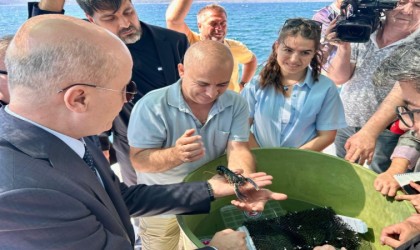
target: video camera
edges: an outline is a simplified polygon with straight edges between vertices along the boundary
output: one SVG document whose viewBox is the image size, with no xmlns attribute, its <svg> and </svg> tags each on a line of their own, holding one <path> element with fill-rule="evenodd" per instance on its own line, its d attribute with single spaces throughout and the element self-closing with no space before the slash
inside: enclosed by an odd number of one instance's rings
<svg viewBox="0 0 420 250">
<path fill-rule="evenodd" d="M 395 8 L 399 0 L 344 0 L 341 6 L 341 12 L 336 25 L 335 30 L 337 32 L 337 36 L 339 40 L 347 42 L 361 43 L 366 42 L 369 40 L 371 34 L 376 30 L 379 25 L 381 16 L 385 10 L 389 10 Z"/>
</svg>

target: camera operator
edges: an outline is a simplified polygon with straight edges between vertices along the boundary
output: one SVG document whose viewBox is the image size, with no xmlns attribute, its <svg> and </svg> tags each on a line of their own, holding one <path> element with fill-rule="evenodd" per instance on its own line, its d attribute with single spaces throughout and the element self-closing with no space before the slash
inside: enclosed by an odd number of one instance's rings
<svg viewBox="0 0 420 250">
<path fill-rule="evenodd" d="M 371 78 L 373 73 L 381 62 L 394 50 L 400 45 L 413 40 L 415 36 L 419 34 L 420 14 L 420 0 L 401 0 L 395 9 L 385 12 L 385 18 L 377 30 L 371 34 L 369 42 L 363 43 L 351 43 L 337 41 L 337 34 L 333 32 L 328 33 L 325 38 L 333 44 L 338 46 L 337 53 L 332 61 L 327 74 L 336 84 L 344 84 L 340 94 L 344 105 L 348 127 L 338 130 L 335 142 L 337 156 L 363 165 L 367 159 L 371 169 L 378 173 L 384 172 L 390 166 L 390 156 L 400 136 L 386 129 L 396 117 L 394 104 L 402 101 L 397 92 L 388 98 L 389 103 L 383 102 L 381 109 L 381 113 L 370 119 L 389 93 L 394 85 L 392 80 L 379 87 L 373 85 Z"/>
</svg>

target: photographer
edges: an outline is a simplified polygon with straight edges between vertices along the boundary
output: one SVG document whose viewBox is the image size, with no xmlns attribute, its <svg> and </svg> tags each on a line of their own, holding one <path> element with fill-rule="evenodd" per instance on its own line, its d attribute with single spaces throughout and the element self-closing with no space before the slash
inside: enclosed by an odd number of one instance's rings
<svg viewBox="0 0 420 250">
<path fill-rule="evenodd" d="M 381 62 L 400 45 L 412 41 L 417 34 L 420 21 L 419 11 L 420 7 L 418 0 L 401 0 L 395 9 L 385 12 L 385 18 L 377 30 L 371 34 L 369 42 L 363 43 L 351 44 L 336 39 L 337 33 L 330 33 L 326 35 L 326 39 L 338 47 L 337 53 L 332 62 L 327 74 L 337 84 L 344 84 L 340 94 L 344 105 L 348 127 L 338 130 L 335 142 L 337 156 L 363 165 L 366 159 L 372 170 L 378 173 L 384 172 L 390 166 L 390 156 L 400 136 L 385 128 L 396 118 L 394 110 L 397 103 L 401 100 L 396 93 L 388 98 L 389 103 L 384 102 L 385 110 L 373 119 L 369 120 L 389 93 L 394 85 L 394 81 L 391 80 L 379 87 L 373 85 L 371 78 L 373 73 Z M 375 149 L 375 139 L 377 139 L 377 144 Z M 373 151 L 375 156 L 372 161 Z"/>
</svg>

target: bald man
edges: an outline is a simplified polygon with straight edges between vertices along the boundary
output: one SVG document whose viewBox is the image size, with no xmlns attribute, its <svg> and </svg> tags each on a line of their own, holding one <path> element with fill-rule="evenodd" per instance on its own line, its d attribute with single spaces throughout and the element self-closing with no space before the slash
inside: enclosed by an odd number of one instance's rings
<svg viewBox="0 0 420 250">
<path fill-rule="evenodd" d="M 128 135 L 131 159 L 134 167 L 139 173 L 137 182 L 149 185 L 179 183 L 192 171 L 227 152 L 229 169 L 242 168 L 247 175 L 255 170 L 254 161 L 248 145 L 249 132 L 247 104 L 237 93 L 227 90 L 234 63 L 232 55 L 228 47 L 216 41 L 207 40 L 193 44 L 187 51 L 184 58 L 184 64 L 178 64 L 178 70 L 182 79 L 170 86 L 150 92 L 135 105 L 129 122 Z M 179 229 L 174 215 L 143 217 L 140 221 L 142 244 L 143 249 L 176 249 L 179 239 Z M 157 235 L 166 235 L 158 238 Z"/>
<path fill-rule="evenodd" d="M 48 15 L 33 18 L 23 24 L 10 44 L 6 54 L 6 68 L 8 72 L 10 92 L 10 104 L 0 109 L 0 173 L 0 240 L 2 249 L 133 249 L 134 234 L 130 221 L 130 215 L 154 215 L 162 213 L 191 213 L 208 212 L 212 198 L 208 190 L 213 186 L 215 198 L 234 193 L 232 189 L 221 177 L 204 182 L 150 187 L 144 185 L 126 186 L 113 174 L 106 159 L 90 140 L 82 138 L 109 129 L 124 104 L 132 98 L 135 93 L 131 80 L 132 61 L 128 49 L 119 38 L 102 28 L 77 19 L 61 15 Z M 217 247 L 239 241 L 242 247 L 245 243 L 243 234 L 229 230 L 215 235 L 210 245 Z M 255 179 L 261 186 L 271 183 L 269 176 L 254 174 Z M 250 203 L 234 203 L 240 206 L 245 205 L 248 209 L 263 208 L 263 203 L 254 201 Z M 254 193 L 266 200 L 274 196 L 269 190 Z"/>
</svg>

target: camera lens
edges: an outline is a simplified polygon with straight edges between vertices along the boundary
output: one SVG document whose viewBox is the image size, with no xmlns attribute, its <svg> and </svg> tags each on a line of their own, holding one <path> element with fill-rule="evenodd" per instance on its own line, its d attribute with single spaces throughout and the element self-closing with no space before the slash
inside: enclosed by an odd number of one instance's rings
<svg viewBox="0 0 420 250">
<path fill-rule="evenodd" d="M 338 37 L 341 41 L 350 42 L 364 42 L 368 41 L 372 30 L 371 26 L 367 24 L 344 21 L 344 22 L 338 24 L 337 27 L 337 33 Z"/>
</svg>

